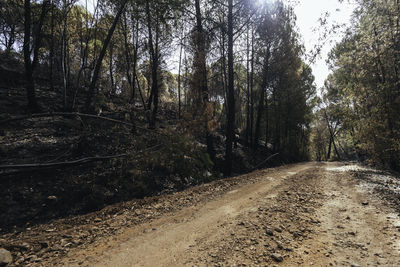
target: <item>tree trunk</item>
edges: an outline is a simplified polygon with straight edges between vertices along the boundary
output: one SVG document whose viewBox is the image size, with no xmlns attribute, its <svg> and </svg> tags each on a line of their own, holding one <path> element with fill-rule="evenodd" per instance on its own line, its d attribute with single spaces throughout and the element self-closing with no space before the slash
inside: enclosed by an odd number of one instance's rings
<svg viewBox="0 0 400 267">
<path fill-rule="evenodd" d="M 228 92 L 227 99 L 228 97 L 227 116 L 226 143 L 225 166 L 225 170 L 224 172 L 225 176 L 230 176 L 232 172 L 232 145 L 234 137 L 235 111 L 234 85 L 234 68 L 233 47 L 234 43 L 233 38 L 233 0 L 228 0 L 228 54 Z"/>
<path fill-rule="evenodd" d="M 251 62 L 250 67 L 251 65 L 250 76 L 250 146 L 252 147 L 254 144 L 253 132 L 254 126 L 254 31 L 252 30 L 251 50 Z"/>
<path fill-rule="evenodd" d="M 54 5 L 55 4 L 51 3 L 51 17 L 50 21 L 51 27 L 51 38 L 49 56 L 49 72 L 50 86 L 50 90 L 53 91 L 54 91 L 54 83 L 53 76 L 54 70 L 53 72 L 54 66 L 54 40 L 55 42 L 54 33 L 54 8 L 55 10 Z"/>
<path fill-rule="evenodd" d="M 326 111 L 325 109 L 324 113 L 326 121 L 330 135 L 330 139 L 332 140 L 332 144 L 334 148 L 334 150 L 339 160 L 341 158 L 336 146 L 335 141 L 335 134 L 329 121 L 329 119 Z"/>
<path fill-rule="evenodd" d="M 115 89 L 115 85 L 113 71 L 113 44 L 110 44 L 109 49 L 109 55 L 110 59 L 109 63 L 110 81 L 110 87 L 111 85 L 110 91 L 110 95 L 113 96 L 114 96 L 116 92 Z"/>
<path fill-rule="evenodd" d="M 67 104 L 67 89 L 68 85 L 67 70 L 68 69 L 67 64 L 67 48 L 68 44 L 67 38 L 68 40 L 67 33 L 67 14 L 68 14 L 66 1 L 64 0 L 63 15 L 63 23 L 62 42 L 61 40 L 62 46 L 62 51 L 61 60 L 63 79 L 63 105 L 64 109 L 66 108 Z"/>
<path fill-rule="evenodd" d="M 41 45 L 42 32 L 42 28 L 46 13 L 46 8 L 49 0 L 45 0 L 42 4 L 42 7 L 40 16 L 39 21 L 35 35 L 36 37 L 33 44 L 33 60 L 31 60 L 31 28 L 32 24 L 31 17 L 31 5 L 30 0 L 24 0 L 24 39 L 23 43 L 24 61 L 25 70 L 26 88 L 28 103 L 28 109 L 33 112 L 38 112 L 40 109 L 37 103 L 34 84 L 33 73 L 35 68 L 38 61 L 39 53 L 39 49 Z"/>
<path fill-rule="evenodd" d="M 137 78 L 137 68 L 138 52 L 139 46 L 138 42 L 139 36 L 139 22 L 137 22 L 133 30 L 133 31 L 136 30 L 136 33 L 131 33 L 133 34 L 132 44 L 133 42 L 134 44 L 134 50 L 132 68 L 133 66 L 132 75 L 132 85 L 131 100 L 134 104 L 135 103 L 136 89 L 135 85 L 135 81 Z"/>
<path fill-rule="evenodd" d="M 250 65 L 250 50 L 249 31 L 249 26 L 247 27 L 246 44 L 246 73 L 247 85 L 246 83 L 247 89 L 247 93 L 246 98 L 247 96 L 246 111 L 246 142 L 247 146 L 249 145 L 251 136 L 250 133 Z"/>
<path fill-rule="evenodd" d="M 156 28 L 156 34 L 155 39 L 156 37 L 155 50 L 155 56 L 153 60 L 152 72 L 153 74 L 153 85 L 152 83 L 153 91 L 153 106 L 150 129 L 151 128 L 155 128 L 156 124 L 156 118 L 158 110 L 158 101 L 159 95 L 158 80 L 159 54 L 159 42 L 158 44 L 159 38 L 159 26 L 158 24 L 159 22 L 157 17 Z"/>
<path fill-rule="evenodd" d="M 269 109 L 268 100 L 268 96 L 267 94 L 265 101 L 265 118 L 266 122 L 265 135 L 265 143 L 268 148 L 269 136 Z"/>
<path fill-rule="evenodd" d="M 105 39 L 94 69 L 93 75 L 91 81 L 88 92 L 85 105 L 88 110 L 92 111 L 94 110 L 95 102 L 93 98 L 94 98 L 96 85 L 100 72 L 101 67 L 104 56 L 105 56 L 108 45 L 110 42 L 120 17 L 121 16 L 126 5 L 128 1 L 129 0 L 124 0 L 119 8 L 118 12 L 117 13 Z"/>
<path fill-rule="evenodd" d="M 127 19 L 125 14 L 124 13 L 123 25 L 122 23 L 123 28 L 124 46 L 125 50 L 126 70 L 126 74 L 128 83 L 129 85 L 131 102 L 134 98 L 134 92 L 135 84 L 135 80 L 131 75 L 131 55 L 129 51 L 130 50 L 128 40 L 128 32 Z"/>
<path fill-rule="evenodd" d="M 328 152 L 326 158 L 326 160 L 329 160 L 331 155 L 332 140 L 332 138 L 330 135 L 329 141 Z"/>
<path fill-rule="evenodd" d="M 30 44 L 31 32 L 31 7 L 30 0 L 25 0 L 24 5 L 24 43 L 23 45 L 24 55 L 25 71 L 26 87 L 28 103 L 28 107 L 31 111 L 35 111 L 38 107 L 36 99 L 34 86 L 33 81 L 32 73 L 31 52 Z"/>
<path fill-rule="evenodd" d="M 207 113 L 208 112 L 207 107 L 209 103 L 209 96 L 207 80 L 206 57 L 206 44 L 205 35 L 202 24 L 202 18 L 200 6 L 200 0 L 195 0 L 196 18 L 196 23 L 197 37 L 196 44 L 197 46 L 195 58 L 196 62 L 193 64 L 198 67 L 198 75 L 200 78 L 200 97 L 199 101 L 202 108 L 201 116 L 205 116 L 204 120 L 205 124 L 207 151 L 212 161 L 215 163 L 215 151 L 214 151 L 212 135 L 209 128 L 209 122 L 212 115 Z"/>
<path fill-rule="evenodd" d="M 259 103 L 257 111 L 257 115 L 255 129 L 255 134 L 253 147 L 255 150 L 258 146 L 258 142 L 260 137 L 261 118 L 263 113 L 264 108 L 265 94 L 265 93 L 268 83 L 269 67 L 270 49 L 268 46 L 266 53 L 264 61 L 263 70 L 263 75 L 262 82 L 260 90 L 261 90 L 261 94 L 260 96 Z"/>
<path fill-rule="evenodd" d="M 155 128 L 157 111 L 158 107 L 158 61 L 159 57 L 158 52 L 158 33 L 159 31 L 158 18 L 156 18 L 156 28 L 155 45 L 153 40 L 152 23 L 151 19 L 150 6 L 149 2 L 147 0 L 146 4 L 146 8 L 147 24 L 149 37 L 148 44 L 149 48 L 150 62 L 152 81 L 150 95 L 148 102 L 148 109 L 152 111 L 150 119 L 149 128 Z"/>
<path fill-rule="evenodd" d="M 85 46 L 83 49 L 81 61 L 81 66 L 77 76 L 74 93 L 73 94 L 71 104 L 71 108 L 69 109 L 73 110 L 75 109 L 76 99 L 78 95 L 78 93 L 80 89 L 80 82 L 82 74 L 84 75 L 84 80 L 86 80 L 85 77 L 86 77 L 85 72 L 84 70 L 87 64 L 88 56 L 88 52 L 90 36 L 89 31 L 89 22 L 88 24 L 89 17 L 88 15 L 89 13 L 87 5 L 87 0 L 85 2 L 86 23 L 86 27 L 85 29 L 86 31 Z M 95 8 L 94 12 L 95 14 L 98 6 L 98 2 Z M 83 33 L 82 31 L 82 35 L 83 37 Z"/>
<path fill-rule="evenodd" d="M 181 42 L 180 49 L 179 59 L 178 74 L 178 108 L 178 119 L 181 119 L 181 70 L 182 58 L 182 54 L 183 46 Z"/>
</svg>

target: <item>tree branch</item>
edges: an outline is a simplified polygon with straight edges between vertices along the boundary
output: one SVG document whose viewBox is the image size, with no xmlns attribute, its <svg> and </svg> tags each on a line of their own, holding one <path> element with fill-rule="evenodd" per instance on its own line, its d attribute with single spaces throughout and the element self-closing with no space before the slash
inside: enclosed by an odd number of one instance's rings
<svg viewBox="0 0 400 267">
<path fill-rule="evenodd" d="M 0 121 L 0 125 L 16 121 L 34 118 L 49 117 L 60 116 L 65 117 L 74 116 L 85 117 L 103 120 L 121 124 L 140 129 L 151 132 L 156 132 L 154 133 L 163 134 L 159 132 L 158 131 L 134 125 L 131 123 L 111 118 L 95 115 L 76 112 L 55 112 L 53 113 L 40 113 L 22 116 L 20 116 Z"/>
<path fill-rule="evenodd" d="M 266 159 L 254 167 L 252 170 L 253 171 L 255 170 L 267 162 L 267 161 L 276 156 L 280 154 L 278 153 L 276 153 L 270 156 Z"/>
<path fill-rule="evenodd" d="M 119 155 L 103 156 L 89 157 L 71 161 L 60 162 L 50 163 L 39 163 L 27 164 L 5 165 L 0 165 L 0 169 L 4 170 L 9 169 L 21 169 L 42 168 L 47 168 L 62 167 L 78 165 L 87 163 L 89 162 L 105 160 L 116 158 L 126 157 L 129 154 L 117 154 Z"/>
</svg>

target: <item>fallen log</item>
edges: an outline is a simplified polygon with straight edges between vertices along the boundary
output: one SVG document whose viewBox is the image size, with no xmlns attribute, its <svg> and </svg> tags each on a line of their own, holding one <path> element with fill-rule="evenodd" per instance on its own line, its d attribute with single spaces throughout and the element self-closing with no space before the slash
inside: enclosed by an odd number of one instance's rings
<svg viewBox="0 0 400 267">
<path fill-rule="evenodd" d="M 90 162 L 105 160 L 116 158 L 119 158 L 128 156 L 128 154 L 117 154 L 119 155 L 103 156 L 89 157 L 83 158 L 76 160 L 60 162 L 48 163 L 36 163 L 26 164 L 4 165 L 0 165 L 0 169 L 2 170 L 11 169 L 26 169 L 47 168 L 64 167 L 77 165 L 84 164 Z"/>
<path fill-rule="evenodd" d="M 10 174 L 9 172 L 4 172 L 7 170 L 16 170 L 10 173 L 12 174 L 21 171 L 49 168 L 66 167 L 80 165 L 92 162 L 112 159 L 117 158 L 127 157 L 129 154 L 124 153 L 124 154 L 111 155 L 107 156 L 102 156 L 88 157 L 70 161 L 58 162 L 35 163 L 27 164 L 4 165 L 0 165 L 0 174 Z M 143 150 L 139 151 L 138 154 L 140 154 L 144 152 L 153 150 L 160 147 L 162 145 L 160 144 L 153 146 Z"/>
<path fill-rule="evenodd" d="M 278 153 L 276 153 L 270 156 L 266 159 L 254 167 L 251 171 L 253 171 L 257 169 L 264 164 L 269 160 L 274 157 L 280 154 Z"/>
<path fill-rule="evenodd" d="M 102 120 L 108 121 L 133 127 L 143 130 L 160 134 L 163 134 L 155 130 L 138 126 L 128 122 L 102 116 L 90 114 L 75 112 L 53 112 L 51 113 L 39 113 L 15 117 L 0 121 L 0 125 L 4 125 L 4 124 L 16 121 L 34 118 L 57 117 L 55 116 L 67 117 L 76 116 L 80 117 L 84 117 Z"/>
</svg>

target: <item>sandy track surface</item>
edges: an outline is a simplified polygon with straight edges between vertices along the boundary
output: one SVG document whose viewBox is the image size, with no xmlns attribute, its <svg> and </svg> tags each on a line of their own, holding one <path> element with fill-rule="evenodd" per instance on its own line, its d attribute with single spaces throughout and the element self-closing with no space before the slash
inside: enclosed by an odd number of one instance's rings
<svg viewBox="0 0 400 267">
<path fill-rule="evenodd" d="M 53 221 L 47 224 L 33 226 L 0 236 L 0 246 L 12 251 L 14 259 L 12 266 L 379 266 L 400 266 L 400 179 L 392 175 L 350 163 L 302 163 L 258 171 L 245 175 L 213 182 L 171 194 L 116 204 L 94 213 Z"/>
<path fill-rule="evenodd" d="M 371 188 L 366 181 L 359 182 L 353 175 L 361 167 L 336 163 L 323 164 L 307 163 L 278 169 L 269 173 L 258 173 L 261 179 L 249 184 L 239 185 L 216 198 L 206 199 L 194 205 L 166 215 L 158 219 L 129 228 L 122 233 L 97 242 L 83 250 L 72 250 L 59 265 L 86 266 L 229 266 L 268 266 L 272 264 L 286 266 L 298 265 L 303 266 L 377 266 L 400 266 L 400 219 L 385 201 L 369 192 Z"/>
</svg>

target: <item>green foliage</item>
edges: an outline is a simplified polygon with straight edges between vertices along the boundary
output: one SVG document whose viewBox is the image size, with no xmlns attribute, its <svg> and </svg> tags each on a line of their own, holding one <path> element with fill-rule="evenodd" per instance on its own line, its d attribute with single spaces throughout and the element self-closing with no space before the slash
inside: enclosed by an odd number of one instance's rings
<svg viewBox="0 0 400 267">
<path fill-rule="evenodd" d="M 399 131 L 400 105 L 396 100 L 400 95 L 399 83 L 400 43 L 399 28 L 400 10 L 397 1 L 393 0 L 388 1 L 380 0 L 365 0 L 359 2 L 359 7 L 354 15 L 354 24 L 345 37 L 331 52 L 330 62 L 334 72 L 327 82 L 327 99 L 330 103 L 331 113 L 341 121 L 343 134 L 342 138 L 352 140 L 353 146 L 360 157 L 372 163 L 396 169 L 400 169 L 400 153 L 398 142 L 400 138 Z"/>
</svg>

